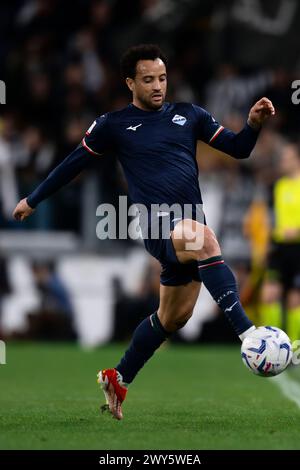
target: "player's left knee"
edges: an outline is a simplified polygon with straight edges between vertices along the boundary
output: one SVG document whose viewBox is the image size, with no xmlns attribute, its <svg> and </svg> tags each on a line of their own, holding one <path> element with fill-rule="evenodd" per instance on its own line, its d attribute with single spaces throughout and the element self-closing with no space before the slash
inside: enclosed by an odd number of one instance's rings
<svg viewBox="0 0 300 470">
<path fill-rule="evenodd" d="M 212 229 L 205 225 L 189 219 L 185 219 L 176 226 L 173 232 L 172 238 L 176 254 L 180 262 L 188 262 L 192 260 L 199 260 L 208 258 L 214 256 L 220 255 L 221 251 L 215 235 Z"/>
<path fill-rule="evenodd" d="M 194 240 L 193 238 L 193 243 L 189 245 L 189 249 L 194 250 L 194 255 L 197 260 L 203 260 L 215 256 L 221 255 L 220 247 L 215 234 L 213 230 L 206 225 L 202 225 L 201 230 L 202 232 L 199 237 L 199 231 L 196 235 Z"/>
</svg>

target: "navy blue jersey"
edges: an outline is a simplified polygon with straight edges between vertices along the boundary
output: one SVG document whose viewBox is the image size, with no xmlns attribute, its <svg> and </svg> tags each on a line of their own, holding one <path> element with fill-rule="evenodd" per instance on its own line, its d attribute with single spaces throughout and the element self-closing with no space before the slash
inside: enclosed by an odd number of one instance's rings
<svg viewBox="0 0 300 470">
<path fill-rule="evenodd" d="M 131 104 L 119 111 L 107 113 L 97 118 L 90 127 L 82 141 L 82 148 L 77 149 L 65 159 L 27 199 L 29 205 L 34 208 L 43 199 L 68 182 L 90 163 L 90 155 L 100 158 L 107 153 L 114 151 L 121 162 L 127 179 L 129 192 L 132 202 L 142 204 L 148 207 L 152 204 L 201 204 L 202 200 L 198 181 L 198 169 L 196 159 L 196 148 L 197 140 L 201 140 L 236 158 L 248 158 L 259 133 L 246 124 L 242 131 L 236 134 L 217 123 L 207 111 L 196 105 L 185 103 L 165 103 L 159 111 L 144 111 Z"/>
<path fill-rule="evenodd" d="M 199 119 L 201 112 L 192 105 L 188 104 L 165 104 L 160 111 L 144 111 L 131 104 L 121 111 L 106 114 L 97 119 L 95 125 L 83 140 L 83 144 L 87 150 L 101 154 L 113 146 L 113 150 L 117 154 L 127 179 L 130 198 L 135 203 L 141 203 L 149 207 L 152 203 L 172 205 L 174 203 L 201 203 L 201 197 L 198 180 L 198 169 L 195 157 L 197 140 L 200 136 L 201 130 Z M 215 132 L 211 128 L 211 135 Z"/>
</svg>

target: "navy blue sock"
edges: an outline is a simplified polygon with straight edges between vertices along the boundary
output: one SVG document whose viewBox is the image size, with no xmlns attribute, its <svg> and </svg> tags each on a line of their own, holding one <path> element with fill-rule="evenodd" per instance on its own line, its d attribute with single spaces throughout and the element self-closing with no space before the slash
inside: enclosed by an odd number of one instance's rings
<svg viewBox="0 0 300 470">
<path fill-rule="evenodd" d="M 252 326 L 254 325 L 247 316 L 240 302 L 236 280 L 230 268 L 225 263 L 221 256 L 217 256 L 198 262 L 199 274 L 202 281 L 214 299 L 225 314 L 237 334 L 240 335 Z"/>
<path fill-rule="evenodd" d="M 116 367 L 116 368 L 121 374 L 125 383 L 131 383 L 139 371 L 153 354 L 158 347 L 163 343 L 169 334 L 162 326 L 156 312 L 155 313 L 143 320 L 138 326 L 134 332 L 130 345 L 120 362 Z"/>
</svg>

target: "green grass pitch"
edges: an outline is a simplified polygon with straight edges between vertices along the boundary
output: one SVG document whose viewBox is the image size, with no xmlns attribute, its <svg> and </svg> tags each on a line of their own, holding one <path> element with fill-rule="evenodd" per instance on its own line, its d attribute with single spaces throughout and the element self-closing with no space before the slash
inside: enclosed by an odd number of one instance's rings
<svg viewBox="0 0 300 470">
<path fill-rule="evenodd" d="M 247 371 L 241 361 L 238 344 L 234 346 L 179 346 L 169 345 L 159 350 L 138 376 L 130 388 L 123 408 L 124 420 L 119 422 L 107 414 L 100 414 L 99 407 L 105 402 L 96 380 L 97 369 L 115 365 L 124 350 L 124 345 L 110 345 L 90 351 L 85 351 L 74 345 L 28 344 L 13 344 L 7 343 L 7 365 L 0 365 L 0 397 L 1 401 L 0 424 L 0 449 L 97 449 L 102 450 L 123 449 L 166 449 L 170 450 L 181 449 L 300 449 L 299 431 L 300 411 L 296 404 L 285 397 L 271 379 L 260 378 Z M 297 378 L 298 371 L 291 371 Z"/>
</svg>

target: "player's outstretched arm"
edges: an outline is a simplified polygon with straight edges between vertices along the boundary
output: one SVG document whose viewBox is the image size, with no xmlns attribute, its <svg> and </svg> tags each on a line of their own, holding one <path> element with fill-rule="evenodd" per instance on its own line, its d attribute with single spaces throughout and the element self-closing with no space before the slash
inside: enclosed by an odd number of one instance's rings
<svg viewBox="0 0 300 470">
<path fill-rule="evenodd" d="M 264 97 L 254 104 L 249 113 L 247 123 L 243 129 L 239 133 L 235 133 L 228 129 L 219 126 L 216 132 L 216 137 L 213 136 L 208 143 L 215 148 L 235 158 L 239 159 L 248 158 L 250 155 L 256 143 L 261 127 L 267 119 L 275 114 L 275 110 L 273 104 L 268 98 Z"/>
<path fill-rule="evenodd" d="M 92 159 L 90 153 L 86 151 L 84 147 L 81 146 L 77 148 L 62 161 L 48 176 L 28 197 L 21 200 L 17 205 L 13 213 L 13 217 L 17 220 L 22 221 L 33 213 L 36 206 L 42 201 L 50 196 L 77 176 L 81 171 L 90 166 Z"/>
</svg>

